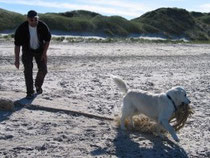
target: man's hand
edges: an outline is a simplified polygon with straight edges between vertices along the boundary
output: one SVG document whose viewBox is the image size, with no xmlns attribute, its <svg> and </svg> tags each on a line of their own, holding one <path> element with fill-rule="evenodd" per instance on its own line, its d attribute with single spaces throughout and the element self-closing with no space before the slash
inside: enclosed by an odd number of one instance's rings
<svg viewBox="0 0 210 158">
<path fill-rule="evenodd" d="M 20 61 L 19 62 L 20 58 L 19 60 L 20 48 L 20 46 L 16 46 L 16 44 L 14 49 L 15 55 L 15 63 L 14 64 L 17 69 L 19 69 Z"/>
<path fill-rule="evenodd" d="M 19 69 L 20 63 L 19 61 L 15 61 L 15 63 L 14 63 L 16 68 Z"/>
<path fill-rule="evenodd" d="M 43 53 L 41 59 L 41 61 L 44 61 L 46 65 L 47 63 L 47 52 L 50 42 L 46 42 L 44 45 L 44 48 Z"/>
<path fill-rule="evenodd" d="M 41 61 L 44 61 L 47 65 L 47 56 L 44 52 L 41 58 Z"/>
</svg>

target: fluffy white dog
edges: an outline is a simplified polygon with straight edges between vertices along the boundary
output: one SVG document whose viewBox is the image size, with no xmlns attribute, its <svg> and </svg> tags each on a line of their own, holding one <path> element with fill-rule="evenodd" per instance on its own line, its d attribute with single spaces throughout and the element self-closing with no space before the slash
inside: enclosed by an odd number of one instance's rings
<svg viewBox="0 0 210 158">
<path fill-rule="evenodd" d="M 122 114 L 121 119 L 121 129 L 126 129 L 125 126 L 125 119 L 128 118 L 132 125 L 133 127 L 134 125 L 132 118 L 132 117 L 137 114 L 144 114 L 150 118 L 154 120 L 165 128 L 171 135 L 175 141 L 179 142 L 179 140 L 173 127 L 169 124 L 169 120 L 174 112 L 183 104 L 189 104 L 190 102 L 186 95 L 186 91 L 181 87 L 175 87 L 169 90 L 165 93 L 157 94 L 152 94 L 147 92 L 141 91 L 135 92 L 137 91 L 129 91 L 124 81 L 118 77 L 112 76 L 113 79 L 116 84 L 125 94 L 124 98 L 123 99 Z"/>
</svg>

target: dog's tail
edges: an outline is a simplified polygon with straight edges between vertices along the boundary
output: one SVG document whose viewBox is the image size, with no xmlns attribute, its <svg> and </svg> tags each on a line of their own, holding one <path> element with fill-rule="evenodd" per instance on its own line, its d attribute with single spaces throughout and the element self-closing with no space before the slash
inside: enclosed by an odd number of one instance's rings
<svg viewBox="0 0 210 158">
<path fill-rule="evenodd" d="M 111 75 L 113 76 L 111 76 L 113 80 L 118 87 L 122 92 L 126 94 L 128 91 L 128 89 L 125 82 L 121 79 L 118 77 Z"/>
</svg>

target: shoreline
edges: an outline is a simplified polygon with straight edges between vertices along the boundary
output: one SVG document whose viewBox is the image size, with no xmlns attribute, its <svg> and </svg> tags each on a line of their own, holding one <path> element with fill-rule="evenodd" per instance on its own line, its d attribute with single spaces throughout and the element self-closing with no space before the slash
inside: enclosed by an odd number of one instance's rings
<svg viewBox="0 0 210 158">
<path fill-rule="evenodd" d="M 171 39 L 159 36 L 147 35 L 132 35 L 128 37 L 109 37 L 93 35 L 82 35 L 72 34 L 68 34 L 52 33 L 52 39 L 56 41 L 65 42 L 63 43 L 80 42 L 118 42 L 122 41 L 129 42 L 166 42 L 184 42 L 186 43 L 191 42 L 185 38 L 173 38 Z M 13 34 L 7 33 L 0 33 L 0 38 L 5 39 L 5 40 L 13 38 Z"/>
</svg>

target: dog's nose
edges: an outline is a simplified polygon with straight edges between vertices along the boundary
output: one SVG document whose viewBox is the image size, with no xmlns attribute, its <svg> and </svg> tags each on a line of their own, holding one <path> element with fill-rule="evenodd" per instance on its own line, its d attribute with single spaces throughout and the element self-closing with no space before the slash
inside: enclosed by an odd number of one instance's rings
<svg viewBox="0 0 210 158">
<path fill-rule="evenodd" d="M 189 105 L 191 103 L 190 99 L 189 101 Z"/>
</svg>

